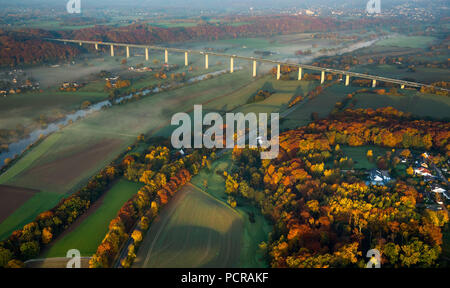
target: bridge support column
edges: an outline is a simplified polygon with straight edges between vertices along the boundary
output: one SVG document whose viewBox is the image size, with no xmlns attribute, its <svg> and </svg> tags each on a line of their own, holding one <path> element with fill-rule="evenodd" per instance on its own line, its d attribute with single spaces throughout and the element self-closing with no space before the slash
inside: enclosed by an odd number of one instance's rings
<svg viewBox="0 0 450 288">
<path fill-rule="evenodd" d="M 346 77 L 345 82 L 345 86 L 349 86 L 350 82 L 350 77 L 351 76 L 347 75 L 346 75 L 345 79 Z"/>
<path fill-rule="evenodd" d="M 401 86 L 401 89 L 404 89 L 405 87 L 405 85 L 403 83 Z"/>
<path fill-rule="evenodd" d="M 79 46 L 82 46 L 82 42 L 79 42 Z"/>
<path fill-rule="evenodd" d="M 185 52 L 185 66 L 188 66 L 189 65 L 188 56 L 188 52 Z"/>
<path fill-rule="evenodd" d="M 281 66 L 279 63 L 277 66 L 277 79 L 278 81 L 281 77 Z"/>
<path fill-rule="evenodd" d="M 98 43 L 95 43 L 95 49 L 98 50 Z"/>
<path fill-rule="evenodd" d="M 149 49 L 147 48 L 145 48 L 145 60 L 148 61 L 149 59 Z"/>
<path fill-rule="evenodd" d="M 209 67 L 209 57 L 208 59 L 209 55 L 207 54 L 205 54 L 205 69 L 208 69 Z"/>
<path fill-rule="evenodd" d="M 321 83 L 322 85 L 325 81 L 325 71 L 322 71 L 321 74 Z"/>
<path fill-rule="evenodd" d="M 230 59 L 230 73 L 233 73 L 234 71 L 234 59 L 232 56 Z"/>
<path fill-rule="evenodd" d="M 111 50 L 111 57 L 114 57 L 114 46 L 112 45 L 110 46 Z"/>
<path fill-rule="evenodd" d="M 168 51 L 166 48 L 165 53 L 165 63 L 168 64 Z"/>
<path fill-rule="evenodd" d="M 372 82 L 372 88 L 375 88 L 376 86 L 377 81 L 374 79 Z"/>
<path fill-rule="evenodd" d="M 256 77 L 257 75 L 257 63 L 254 59 L 253 64 L 253 77 Z"/>
<path fill-rule="evenodd" d="M 302 67 L 299 67 L 298 76 L 298 80 L 302 80 Z"/>
<path fill-rule="evenodd" d="M 128 45 L 126 48 L 126 57 L 129 58 L 130 56 L 130 50 Z"/>
</svg>

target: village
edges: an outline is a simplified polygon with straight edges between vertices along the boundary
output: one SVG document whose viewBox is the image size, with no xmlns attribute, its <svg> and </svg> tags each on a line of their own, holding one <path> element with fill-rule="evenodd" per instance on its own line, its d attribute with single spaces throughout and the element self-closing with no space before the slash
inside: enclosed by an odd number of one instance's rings
<svg viewBox="0 0 450 288">
<path fill-rule="evenodd" d="M 415 180 L 419 185 L 415 185 L 418 191 L 422 193 L 424 200 L 425 208 L 436 211 L 445 209 L 445 202 L 450 202 L 450 195 L 448 191 L 449 184 L 448 179 L 450 176 L 448 170 L 450 163 L 448 160 L 443 162 L 434 161 L 435 158 L 426 152 L 416 154 L 412 152 L 409 158 L 399 154 L 400 162 L 404 167 L 410 167 L 406 169 L 407 178 Z M 366 183 L 368 185 L 379 185 L 384 186 L 388 185 L 395 180 L 393 176 L 389 174 L 389 170 L 373 169 L 369 171 Z"/>
<path fill-rule="evenodd" d="M 40 88 L 40 83 L 28 77 L 25 72 L 21 69 L 15 69 L 3 72 L 0 77 L 0 96 L 5 97 L 12 94 L 16 94 L 28 91 L 39 90 Z"/>
</svg>

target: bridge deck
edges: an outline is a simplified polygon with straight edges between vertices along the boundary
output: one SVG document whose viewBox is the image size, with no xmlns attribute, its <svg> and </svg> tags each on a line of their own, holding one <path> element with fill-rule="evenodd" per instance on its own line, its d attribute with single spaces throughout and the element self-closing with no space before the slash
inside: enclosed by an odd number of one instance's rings
<svg viewBox="0 0 450 288">
<path fill-rule="evenodd" d="M 262 58 L 248 57 L 236 55 L 231 55 L 219 53 L 196 50 L 183 49 L 170 47 L 164 47 L 151 45 L 139 44 L 116 43 L 112 42 L 91 41 L 83 40 L 61 39 L 46 39 L 48 40 L 69 43 L 77 43 L 109 46 L 128 47 L 145 49 L 146 48 L 153 50 L 159 50 L 171 52 L 182 53 L 186 52 L 190 54 L 208 55 L 226 58 L 231 58 L 249 61 L 255 61 L 261 63 L 267 63 L 277 65 L 296 67 L 310 70 L 344 75 L 356 78 L 366 79 L 379 81 L 389 83 L 398 84 L 404 86 L 419 88 L 423 87 L 434 88 L 438 90 L 449 91 L 448 89 L 427 84 L 402 80 L 378 76 L 359 73 L 335 69 L 319 67 L 310 65 L 266 59 Z"/>
</svg>

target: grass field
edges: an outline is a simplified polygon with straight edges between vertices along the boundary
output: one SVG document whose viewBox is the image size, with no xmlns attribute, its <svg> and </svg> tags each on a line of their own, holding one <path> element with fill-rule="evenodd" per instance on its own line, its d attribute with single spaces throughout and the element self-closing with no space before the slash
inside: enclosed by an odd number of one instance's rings
<svg viewBox="0 0 450 288">
<path fill-rule="evenodd" d="M 377 42 L 376 45 L 381 46 L 395 46 L 399 47 L 416 48 L 425 48 L 432 44 L 435 39 L 434 37 L 424 36 L 404 36 L 400 35 L 398 36 L 382 40 Z"/>
<path fill-rule="evenodd" d="M 376 162 L 371 162 L 367 159 L 366 155 L 368 150 L 373 150 L 374 160 L 379 156 L 384 155 L 387 150 L 386 148 L 375 146 L 365 146 L 355 147 L 345 146 L 341 146 L 341 150 L 344 152 L 346 156 L 354 161 L 354 169 L 366 169 L 368 170 L 376 168 Z"/>
<path fill-rule="evenodd" d="M 124 203 L 142 187 L 142 184 L 124 180 L 120 180 L 107 191 L 104 196 L 91 206 L 87 213 L 85 214 L 72 225 L 70 231 L 67 231 L 56 240 L 43 255 L 45 258 L 60 257 L 64 257 L 69 249 L 78 249 L 82 256 L 92 256 L 106 234 L 109 223 L 115 216 Z"/>
</svg>

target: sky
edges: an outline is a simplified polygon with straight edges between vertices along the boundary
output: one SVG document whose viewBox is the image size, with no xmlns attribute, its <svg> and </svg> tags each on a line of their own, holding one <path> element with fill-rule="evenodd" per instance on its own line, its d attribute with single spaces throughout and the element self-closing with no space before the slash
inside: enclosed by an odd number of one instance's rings
<svg viewBox="0 0 450 288">
<path fill-rule="evenodd" d="M 117 6 L 140 7 L 187 7 L 206 8 L 204 9 L 231 7 L 256 7 L 273 8 L 296 7 L 309 7 L 317 5 L 329 5 L 344 4 L 354 7 L 365 7 L 368 0 L 94 0 L 80 0 L 83 6 L 90 7 L 112 7 Z M 12 5 L 25 7 L 29 6 L 40 7 L 46 7 L 51 6 L 58 7 L 64 5 L 69 1 L 67 0 L 0 0 L 0 7 L 7 7 Z M 389 5 L 393 3 L 412 2 L 431 2 L 434 0 L 380 0 L 383 5 Z"/>
</svg>

